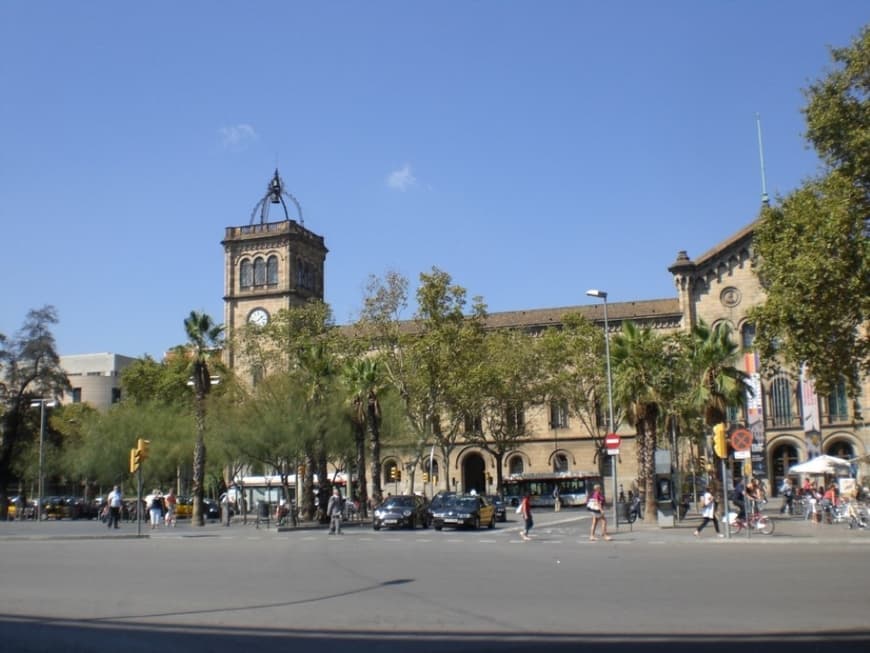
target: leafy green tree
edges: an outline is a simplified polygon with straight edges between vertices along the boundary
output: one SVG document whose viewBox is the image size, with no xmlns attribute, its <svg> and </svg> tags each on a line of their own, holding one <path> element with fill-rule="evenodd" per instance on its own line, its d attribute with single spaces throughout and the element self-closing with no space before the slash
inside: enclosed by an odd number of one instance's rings
<svg viewBox="0 0 870 653">
<path fill-rule="evenodd" d="M 870 208 L 870 27 L 864 27 L 850 47 L 832 49 L 833 70 L 805 90 L 808 102 L 803 110 L 807 123 L 807 137 L 826 166 L 822 176 L 810 180 L 782 200 L 779 206 L 764 208 L 752 239 L 757 259 L 756 272 L 766 292 L 768 301 L 751 314 L 757 326 L 755 345 L 768 372 L 783 363 L 796 367 L 807 364 L 821 393 L 831 392 L 845 376 L 851 396 L 859 395 L 859 378 L 870 370 L 870 332 L 865 328 L 870 316 L 870 241 L 867 237 Z"/>
<path fill-rule="evenodd" d="M 189 384 L 189 363 L 186 354 L 167 357 L 165 361 L 159 362 L 148 356 L 136 360 L 123 370 L 121 374 L 122 400 L 143 403 L 157 401 L 168 405 L 182 403 L 193 406 L 193 392 Z"/>
<path fill-rule="evenodd" d="M 564 315 L 562 329 L 547 329 L 540 339 L 542 362 L 546 375 L 544 401 L 566 402 L 570 417 L 578 420 L 594 441 L 598 466 L 600 470 L 605 460 L 604 441 L 607 431 L 607 416 L 609 409 L 607 391 L 605 336 L 602 330 L 578 313 Z M 621 420 L 621 412 L 618 405 L 614 405 L 615 431 Z"/>
<path fill-rule="evenodd" d="M 0 333 L 0 519 L 6 518 L 8 501 L 5 490 L 11 484 L 13 468 L 19 455 L 29 442 L 38 436 L 39 425 L 33 423 L 31 401 L 35 398 L 56 398 L 70 388 L 67 378 L 60 366 L 60 361 L 51 327 L 58 323 L 57 310 L 51 305 L 29 311 L 19 332 L 12 339 Z"/>
<path fill-rule="evenodd" d="M 514 330 L 486 332 L 484 340 L 484 355 L 478 365 L 469 372 L 469 391 L 466 395 L 467 403 L 465 407 L 468 427 L 465 431 L 465 440 L 476 444 L 496 459 L 496 491 L 500 493 L 503 485 L 503 462 L 506 455 L 531 439 L 533 434 L 523 418 L 526 407 L 535 403 L 536 398 L 542 395 L 542 375 L 543 367 L 535 338 L 528 333 Z"/>
<path fill-rule="evenodd" d="M 211 374 L 209 368 L 210 363 L 217 357 L 224 326 L 215 324 L 211 317 L 204 313 L 191 311 L 190 315 L 183 321 L 188 340 L 186 349 L 177 353 L 188 356 L 190 373 L 194 389 L 195 407 L 196 439 L 193 456 L 193 477 L 192 496 L 193 500 L 191 521 L 194 526 L 204 526 L 203 500 L 206 459 L 205 435 L 206 431 L 206 398 L 211 390 Z"/>
<path fill-rule="evenodd" d="M 427 442 L 435 444 L 441 452 L 446 470 L 449 466 L 450 457 L 465 429 L 465 419 L 475 402 L 484 354 L 483 327 L 487 311 L 480 298 L 474 298 L 469 316 L 464 314 L 467 305 L 466 290 L 453 283 L 449 274 L 435 268 L 429 273 L 421 273 L 417 296 L 418 309 L 410 322 L 401 322 L 400 317 L 407 304 L 407 280 L 392 272 L 383 280 L 373 278 L 370 282 L 359 327 L 360 332 L 371 339 L 372 347 L 381 350 L 386 377 L 401 399 L 407 419 L 415 438 L 414 450 L 418 461 Z M 449 486 L 448 474 L 443 474 L 445 489 Z"/>
</svg>

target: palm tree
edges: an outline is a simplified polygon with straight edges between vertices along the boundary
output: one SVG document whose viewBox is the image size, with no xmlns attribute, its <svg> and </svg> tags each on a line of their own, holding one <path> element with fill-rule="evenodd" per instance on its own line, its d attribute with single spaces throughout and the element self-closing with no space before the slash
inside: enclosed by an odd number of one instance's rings
<svg viewBox="0 0 870 653">
<path fill-rule="evenodd" d="M 639 329 L 631 321 L 623 323 L 623 331 L 614 337 L 611 348 L 613 367 L 614 391 L 614 401 L 622 407 L 627 418 L 635 427 L 637 435 L 638 483 L 645 496 L 645 521 L 656 522 L 655 465 L 655 456 L 659 418 L 662 412 L 662 395 L 667 369 L 663 338 L 657 335 L 649 328 Z"/>
<path fill-rule="evenodd" d="M 376 371 L 377 363 L 369 359 L 354 359 L 345 367 L 344 376 L 350 395 L 350 419 L 352 427 L 356 452 L 355 468 L 356 466 L 361 515 L 367 518 L 368 498 L 366 467 L 365 439 L 368 423 L 368 394 L 370 386 L 370 378 Z"/>
<path fill-rule="evenodd" d="M 203 499 L 206 453 L 204 438 L 206 426 L 205 418 L 206 412 L 206 398 L 211 388 L 211 377 L 208 364 L 215 351 L 220 345 L 221 337 L 224 329 L 223 325 L 216 325 L 208 314 L 192 311 L 183 322 L 188 339 L 187 347 L 190 358 L 190 369 L 194 391 L 195 405 L 196 440 L 193 458 L 193 507 L 191 521 L 193 525 L 204 526 Z"/>
<path fill-rule="evenodd" d="M 727 408 L 745 403 L 747 391 L 752 392 L 748 375 L 734 366 L 738 359 L 740 352 L 739 346 L 731 340 L 732 330 L 728 322 L 720 322 L 711 328 L 702 319 L 692 330 L 693 344 L 692 357 L 693 375 L 696 379 L 694 404 L 703 412 L 705 424 L 711 426 L 727 420 Z"/>
<path fill-rule="evenodd" d="M 363 429 L 370 433 L 372 489 L 372 501 L 375 506 L 382 501 L 381 472 L 381 426 L 382 422 L 381 399 L 384 389 L 384 381 L 382 371 L 378 361 L 369 358 L 359 361 L 356 379 L 355 393 L 359 401 L 360 416 L 363 421 Z M 359 470 L 361 477 L 360 482 L 361 492 L 364 492 L 363 465 L 365 459 L 361 459 Z"/>
</svg>

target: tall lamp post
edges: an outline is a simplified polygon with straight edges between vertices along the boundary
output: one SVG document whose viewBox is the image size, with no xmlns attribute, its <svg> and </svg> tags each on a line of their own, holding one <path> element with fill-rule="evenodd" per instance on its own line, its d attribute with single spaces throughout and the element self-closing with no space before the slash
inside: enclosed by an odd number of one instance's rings
<svg viewBox="0 0 870 653">
<path fill-rule="evenodd" d="M 608 292 L 597 289 L 591 289 L 586 292 L 587 296 L 603 299 L 606 365 L 609 417 L 609 426 L 608 433 L 615 433 L 615 426 L 613 408 L 612 383 L 611 362 L 609 343 L 609 331 L 607 307 L 607 302 Z M 617 467 L 616 460 L 617 454 L 611 455 L 612 471 L 612 499 L 613 521 L 614 525 L 618 527 L 617 498 Z"/>
<path fill-rule="evenodd" d="M 45 407 L 55 407 L 56 401 L 44 398 L 39 398 L 31 401 L 30 407 L 40 407 L 40 435 L 39 448 L 38 471 L 38 499 L 36 515 L 37 523 L 41 522 L 43 506 L 44 482 L 44 444 L 46 421 Z"/>
</svg>

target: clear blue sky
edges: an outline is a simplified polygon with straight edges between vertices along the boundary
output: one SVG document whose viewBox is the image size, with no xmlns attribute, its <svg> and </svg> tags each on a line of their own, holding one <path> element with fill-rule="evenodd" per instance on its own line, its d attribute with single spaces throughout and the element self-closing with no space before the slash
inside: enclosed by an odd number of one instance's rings
<svg viewBox="0 0 870 653">
<path fill-rule="evenodd" d="M 870 19 L 870 3 L 862 1 L 508 2 L 291 2 L 14 2 L 0 4 L 0 214 L 3 280 L 0 298 L 0 333 L 15 334 L 29 309 L 54 304 L 61 318 L 55 332 L 61 354 L 108 352 L 157 356 L 185 339 L 182 320 L 194 308 L 223 321 L 223 228 L 247 224 L 276 166 L 304 212 L 305 225 L 327 239 L 326 297 L 340 323 L 355 319 L 368 275 L 397 270 L 416 283 L 419 273 L 437 265 L 495 311 L 589 304 L 585 289 L 605 288 L 614 302 L 675 296 L 668 266 L 681 248 L 696 257 L 756 218 L 761 199 L 755 113 L 761 114 L 769 193 L 787 193 L 819 167 L 803 138 L 802 90 L 829 67 L 828 46 L 847 46 Z"/>
</svg>

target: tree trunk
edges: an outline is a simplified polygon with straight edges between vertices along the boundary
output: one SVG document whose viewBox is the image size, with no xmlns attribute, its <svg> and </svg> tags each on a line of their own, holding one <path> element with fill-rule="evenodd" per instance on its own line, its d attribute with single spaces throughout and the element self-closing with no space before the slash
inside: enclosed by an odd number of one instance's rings
<svg viewBox="0 0 870 653">
<path fill-rule="evenodd" d="M 205 516 L 202 503 L 205 479 L 205 397 L 204 393 L 196 397 L 196 443 L 193 448 L 193 509 L 190 516 L 190 523 L 194 526 L 205 526 Z"/>
<path fill-rule="evenodd" d="M 380 504 L 383 499 L 383 492 L 381 484 L 381 450 L 379 421 L 375 413 L 375 409 L 370 404 L 367 413 L 367 421 L 371 436 L 371 443 L 372 459 L 371 463 L 372 481 L 372 502 L 375 506 Z"/>
<path fill-rule="evenodd" d="M 358 498 L 360 506 L 360 514 L 362 518 L 367 518 L 368 514 L 368 507 L 367 502 L 368 498 L 366 466 L 365 443 L 365 431 L 358 428 L 356 436 L 356 462 L 358 490 Z M 352 477 L 348 479 L 349 487 L 352 487 Z"/>
</svg>

